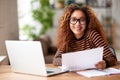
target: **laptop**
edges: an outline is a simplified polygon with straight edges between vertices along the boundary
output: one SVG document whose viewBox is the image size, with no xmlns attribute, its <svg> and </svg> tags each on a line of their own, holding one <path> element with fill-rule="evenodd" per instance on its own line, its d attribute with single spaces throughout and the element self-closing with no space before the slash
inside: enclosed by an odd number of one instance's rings
<svg viewBox="0 0 120 80">
<path fill-rule="evenodd" d="M 0 56 L 0 63 L 7 57 L 5 56 Z"/>
<path fill-rule="evenodd" d="M 8 54 L 8 57 L 10 61 L 11 68 L 13 72 L 22 73 L 36 75 L 45 76 L 49 76 L 62 73 L 67 71 L 64 71 L 60 68 L 46 68 L 45 63 L 44 57 L 43 55 L 42 46 L 40 41 L 20 41 L 10 40 L 6 40 L 5 42 Z"/>
</svg>

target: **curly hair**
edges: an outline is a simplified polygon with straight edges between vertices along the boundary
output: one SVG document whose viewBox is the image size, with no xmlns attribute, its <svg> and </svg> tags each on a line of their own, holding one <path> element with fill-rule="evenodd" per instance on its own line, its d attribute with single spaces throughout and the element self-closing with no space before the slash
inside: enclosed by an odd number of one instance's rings
<svg viewBox="0 0 120 80">
<path fill-rule="evenodd" d="M 97 18 L 94 13 L 90 7 L 86 6 L 81 7 L 74 3 L 75 4 L 71 4 L 65 8 L 63 13 L 61 17 L 60 18 L 58 26 L 57 34 L 56 43 L 57 48 L 63 51 L 67 52 L 69 49 L 69 43 L 71 39 L 72 39 L 74 35 L 72 31 L 70 29 L 69 23 L 69 19 L 71 15 L 75 10 L 79 10 L 83 12 L 85 14 L 86 18 L 86 28 L 85 32 L 86 31 L 89 29 L 93 29 L 97 31 L 98 31 L 98 32 L 101 36 L 107 45 L 107 40 L 105 36 L 103 28 Z"/>
</svg>

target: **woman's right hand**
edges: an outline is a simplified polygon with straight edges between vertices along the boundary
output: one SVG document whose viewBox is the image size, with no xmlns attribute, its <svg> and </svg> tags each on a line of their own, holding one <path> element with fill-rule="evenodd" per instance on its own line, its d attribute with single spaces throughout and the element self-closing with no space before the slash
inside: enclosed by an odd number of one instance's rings
<svg viewBox="0 0 120 80">
<path fill-rule="evenodd" d="M 101 61 L 96 64 L 95 65 L 97 69 L 105 69 L 106 67 L 106 62 L 103 60 Z"/>
</svg>

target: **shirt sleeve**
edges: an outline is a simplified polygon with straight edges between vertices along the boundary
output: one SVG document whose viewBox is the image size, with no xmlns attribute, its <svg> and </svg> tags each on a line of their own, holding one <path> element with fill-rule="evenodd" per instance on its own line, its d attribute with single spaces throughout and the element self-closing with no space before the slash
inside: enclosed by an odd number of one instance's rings
<svg viewBox="0 0 120 80">
<path fill-rule="evenodd" d="M 62 56 L 61 57 L 62 53 L 63 53 L 65 52 L 61 51 L 58 49 L 53 59 L 53 64 L 57 66 L 61 66 L 62 64 L 61 60 Z"/>
<path fill-rule="evenodd" d="M 96 47 L 104 47 L 103 56 L 103 61 L 104 59 L 107 65 L 107 67 L 109 67 L 115 65 L 117 61 L 116 57 L 114 56 L 110 50 L 108 45 L 106 44 L 105 43 L 102 38 L 98 33 L 98 32 L 94 30 L 90 32 L 89 37 L 93 43 Z"/>
</svg>

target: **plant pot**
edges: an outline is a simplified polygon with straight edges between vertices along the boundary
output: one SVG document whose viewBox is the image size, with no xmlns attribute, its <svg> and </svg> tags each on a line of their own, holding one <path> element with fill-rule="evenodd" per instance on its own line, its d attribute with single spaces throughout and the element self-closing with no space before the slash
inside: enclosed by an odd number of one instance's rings
<svg viewBox="0 0 120 80">
<path fill-rule="evenodd" d="M 57 2 L 56 4 L 56 8 L 60 9 L 63 8 L 64 8 L 64 3 L 62 2 Z"/>
</svg>

